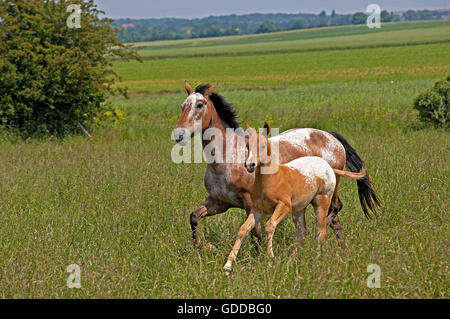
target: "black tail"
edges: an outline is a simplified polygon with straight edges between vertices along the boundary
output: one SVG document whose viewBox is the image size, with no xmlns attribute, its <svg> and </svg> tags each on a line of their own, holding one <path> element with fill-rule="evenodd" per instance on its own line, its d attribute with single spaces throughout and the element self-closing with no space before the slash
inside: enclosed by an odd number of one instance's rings
<svg viewBox="0 0 450 319">
<path fill-rule="evenodd" d="M 381 206 L 381 203 L 371 185 L 368 174 L 366 172 L 366 176 L 362 179 L 357 181 L 358 192 L 361 205 L 362 208 L 366 217 L 370 218 L 369 208 L 375 216 L 379 216 L 375 206 Z M 345 150 L 346 154 L 346 165 L 348 169 L 352 172 L 359 172 L 363 168 L 364 164 L 362 160 L 359 156 L 355 150 L 346 140 L 343 136 L 335 132 L 328 132 L 332 135 L 342 144 Z"/>
</svg>

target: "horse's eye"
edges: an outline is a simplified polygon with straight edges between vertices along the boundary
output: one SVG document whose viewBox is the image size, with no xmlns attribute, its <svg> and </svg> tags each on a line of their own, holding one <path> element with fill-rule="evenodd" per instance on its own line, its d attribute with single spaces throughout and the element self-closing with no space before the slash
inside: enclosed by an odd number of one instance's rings
<svg viewBox="0 0 450 319">
<path fill-rule="evenodd" d="M 198 109 L 200 109 L 204 106 L 203 105 L 202 103 L 198 103 L 197 106 Z"/>
</svg>

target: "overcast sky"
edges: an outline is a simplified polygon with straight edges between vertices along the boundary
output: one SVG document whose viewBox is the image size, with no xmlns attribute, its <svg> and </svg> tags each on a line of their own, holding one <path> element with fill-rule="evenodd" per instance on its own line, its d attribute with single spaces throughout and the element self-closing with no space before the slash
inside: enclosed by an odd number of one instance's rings
<svg viewBox="0 0 450 319">
<path fill-rule="evenodd" d="M 331 10 L 335 9 L 337 13 L 353 13 L 357 11 L 365 11 L 368 5 L 372 3 L 378 4 L 382 10 L 394 11 L 410 9 L 424 9 L 429 8 L 450 9 L 450 0 L 310 0 L 306 1 L 302 0 L 161 0 L 95 0 L 101 9 L 106 12 L 107 16 L 113 18 L 157 18 L 168 17 L 187 18 L 196 18 L 214 15 L 240 14 L 253 13 L 257 12 L 262 13 L 318 13 L 325 9 L 329 15 Z"/>
</svg>

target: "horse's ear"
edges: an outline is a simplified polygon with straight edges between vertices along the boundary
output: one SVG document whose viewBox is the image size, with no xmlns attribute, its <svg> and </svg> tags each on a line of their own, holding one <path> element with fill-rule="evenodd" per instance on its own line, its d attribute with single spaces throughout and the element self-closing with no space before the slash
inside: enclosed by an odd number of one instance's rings
<svg viewBox="0 0 450 319">
<path fill-rule="evenodd" d="M 216 88 L 216 86 L 212 86 L 206 90 L 204 96 L 208 97 L 211 96 Z"/>
<path fill-rule="evenodd" d="M 267 137 L 270 133 L 270 127 L 268 123 L 266 122 L 265 121 L 264 130 L 265 128 L 263 135 Z"/>
<path fill-rule="evenodd" d="M 189 81 L 185 81 L 185 88 L 188 95 L 192 94 L 193 92 L 194 94 L 194 91 L 188 82 Z"/>
<path fill-rule="evenodd" d="M 246 123 L 246 129 L 247 131 L 250 127 L 248 123 Z"/>
</svg>

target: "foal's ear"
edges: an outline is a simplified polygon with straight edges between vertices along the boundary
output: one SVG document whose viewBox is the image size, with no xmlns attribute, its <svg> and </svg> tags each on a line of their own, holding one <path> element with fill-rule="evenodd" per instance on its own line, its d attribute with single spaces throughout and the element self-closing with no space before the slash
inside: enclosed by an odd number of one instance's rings
<svg viewBox="0 0 450 319">
<path fill-rule="evenodd" d="M 266 122 L 265 121 L 264 129 L 265 129 L 263 133 L 264 137 L 265 135 L 267 138 L 270 133 L 270 127 L 268 123 Z"/>
<path fill-rule="evenodd" d="M 189 81 L 185 81 L 185 88 L 188 95 L 192 94 L 193 92 L 194 94 L 194 91 L 188 82 Z"/>
<path fill-rule="evenodd" d="M 216 88 L 216 86 L 212 86 L 206 90 L 204 94 L 204 96 L 208 97 L 212 95 Z"/>
</svg>

